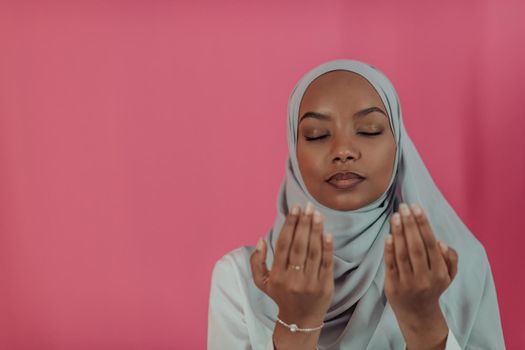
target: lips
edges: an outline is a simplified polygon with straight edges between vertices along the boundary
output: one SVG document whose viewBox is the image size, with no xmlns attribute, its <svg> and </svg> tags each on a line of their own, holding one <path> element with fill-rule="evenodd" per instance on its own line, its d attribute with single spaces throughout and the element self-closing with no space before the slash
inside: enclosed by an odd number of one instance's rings
<svg viewBox="0 0 525 350">
<path fill-rule="evenodd" d="M 364 177 L 354 172 L 349 172 L 341 171 L 340 172 L 336 172 L 336 173 L 331 175 L 327 180 L 329 182 L 334 180 L 337 181 L 355 179 L 364 179 Z"/>
<path fill-rule="evenodd" d="M 328 178 L 327 182 L 338 189 L 350 189 L 362 182 L 365 178 L 357 173 L 351 172 L 337 172 Z"/>
</svg>

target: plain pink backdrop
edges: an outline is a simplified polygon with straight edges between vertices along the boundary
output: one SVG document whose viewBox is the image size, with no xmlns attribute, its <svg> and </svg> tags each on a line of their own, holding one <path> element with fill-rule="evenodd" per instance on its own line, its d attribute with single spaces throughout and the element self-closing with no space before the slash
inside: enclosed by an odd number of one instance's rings
<svg viewBox="0 0 525 350">
<path fill-rule="evenodd" d="M 381 69 L 394 83 L 400 96 L 406 127 L 441 191 L 487 249 L 495 279 L 508 349 L 525 349 L 523 261 L 525 174 L 525 68 L 525 2 L 521 0 L 493 1 L 229 1 L 188 2 L 184 1 L 0 1 L 0 349 L 205 349 L 210 273 L 216 259 L 240 245 L 252 244 L 268 231 L 274 220 L 277 191 L 283 176 L 286 156 L 286 104 L 292 88 L 303 73 L 328 59 L 351 58 L 367 61 Z"/>
</svg>

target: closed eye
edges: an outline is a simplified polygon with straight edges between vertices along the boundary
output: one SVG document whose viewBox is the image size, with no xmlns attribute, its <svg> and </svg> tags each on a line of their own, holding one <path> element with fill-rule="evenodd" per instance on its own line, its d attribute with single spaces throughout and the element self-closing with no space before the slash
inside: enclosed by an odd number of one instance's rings
<svg viewBox="0 0 525 350">
<path fill-rule="evenodd" d="M 382 134 L 382 132 L 368 133 L 362 132 L 357 133 L 360 134 L 368 136 L 374 136 Z"/>
<path fill-rule="evenodd" d="M 312 141 L 319 140 L 325 138 L 329 136 L 328 134 L 324 134 L 326 135 L 322 135 L 317 137 L 307 137 L 307 136 L 305 137 L 306 141 Z"/>
<path fill-rule="evenodd" d="M 323 135 L 315 137 L 311 137 L 305 136 L 306 141 L 314 141 L 323 139 L 331 135 L 327 134 L 324 134 L 326 135 Z M 367 133 L 365 132 L 358 132 L 358 134 L 368 137 L 376 136 L 382 134 L 382 132 Z"/>
</svg>

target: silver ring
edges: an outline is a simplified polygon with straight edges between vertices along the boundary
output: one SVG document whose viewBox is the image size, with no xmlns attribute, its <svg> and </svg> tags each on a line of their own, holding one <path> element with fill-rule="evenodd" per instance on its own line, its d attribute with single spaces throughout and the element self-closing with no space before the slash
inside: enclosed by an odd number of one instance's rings
<svg viewBox="0 0 525 350">
<path fill-rule="evenodd" d="M 290 264 L 287 266 L 295 270 L 300 270 L 305 266 L 297 265 Z"/>
</svg>

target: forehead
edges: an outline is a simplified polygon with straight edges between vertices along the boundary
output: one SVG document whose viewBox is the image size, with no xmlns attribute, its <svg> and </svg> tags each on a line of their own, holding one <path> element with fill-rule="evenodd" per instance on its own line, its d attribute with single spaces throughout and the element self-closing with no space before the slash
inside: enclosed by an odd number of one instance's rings
<svg viewBox="0 0 525 350">
<path fill-rule="evenodd" d="M 369 81 L 359 74 L 353 72 L 342 70 L 334 70 L 321 75 L 312 81 L 305 91 L 301 103 L 301 107 L 308 105 L 329 102 L 343 101 L 353 104 L 376 104 L 384 108 L 381 98 Z"/>
</svg>

